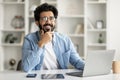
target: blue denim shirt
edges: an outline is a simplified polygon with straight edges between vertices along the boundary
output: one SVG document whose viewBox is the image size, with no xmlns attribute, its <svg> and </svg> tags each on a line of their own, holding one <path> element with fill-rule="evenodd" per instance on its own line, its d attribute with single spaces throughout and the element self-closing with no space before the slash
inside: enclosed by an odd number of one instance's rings
<svg viewBox="0 0 120 80">
<path fill-rule="evenodd" d="M 54 32 L 53 37 L 52 43 L 53 45 L 53 49 L 57 58 L 57 59 L 59 66 L 58 65 L 59 69 L 66 69 L 68 68 L 68 64 L 70 63 L 77 69 L 83 70 L 84 66 L 84 62 L 83 61 L 79 56 L 75 49 L 73 44 L 69 37 L 68 37 L 65 35 L 58 33 L 59 32 Z M 25 36 L 24 41 L 22 48 L 22 66 L 23 70 L 27 72 L 33 70 L 40 70 L 41 66 L 43 61 L 45 48 L 43 47 L 44 48 L 40 48 L 38 45 L 38 41 L 40 40 L 40 36 L 39 38 L 40 34 L 39 31 L 36 31 L 36 32 L 28 34 L 29 35 Z"/>
</svg>

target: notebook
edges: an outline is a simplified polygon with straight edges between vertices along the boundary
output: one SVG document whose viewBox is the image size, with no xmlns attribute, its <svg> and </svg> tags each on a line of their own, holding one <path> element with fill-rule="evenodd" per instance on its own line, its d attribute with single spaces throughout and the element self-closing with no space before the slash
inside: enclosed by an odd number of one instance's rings
<svg viewBox="0 0 120 80">
<path fill-rule="evenodd" d="M 85 64 L 84 69 L 85 70 L 77 72 L 73 72 L 65 73 L 72 76 L 84 77 L 91 76 L 103 75 L 108 74 L 111 72 L 112 66 L 112 62 L 114 57 L 115 51 L 116 50 L 96 50 L 94 51 L 89 51 L 85 60 Z"/>
</svg>

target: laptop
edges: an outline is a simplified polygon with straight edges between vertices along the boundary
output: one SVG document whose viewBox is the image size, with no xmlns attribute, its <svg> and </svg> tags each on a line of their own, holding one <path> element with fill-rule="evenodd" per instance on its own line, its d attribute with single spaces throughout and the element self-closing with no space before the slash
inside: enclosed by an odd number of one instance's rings
<svg viewBox="0 0 120 80">
<path fill-rule="evenodd" d="M 84 69 L 85 70 L 77 72 L 73 72 L 65 73 L 68 75 L 80 77 L 84 77 L 93 76 L 102 75 L 109 74 L 111 71 L 112 67 L 112 63 L 114 56 L 115 50 L 97 50 L 93 51 L 89 51 L 85 60 L 85 64 Z"/>
</svg>

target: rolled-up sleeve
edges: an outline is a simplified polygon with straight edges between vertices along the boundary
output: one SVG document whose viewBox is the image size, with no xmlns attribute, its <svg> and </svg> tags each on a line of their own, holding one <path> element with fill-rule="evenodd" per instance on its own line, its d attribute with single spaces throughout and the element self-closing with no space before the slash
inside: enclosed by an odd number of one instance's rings
<svg viewBox="0 0 120 80">
<path fill-rule="evenodd" d="M 67 48 L 68 47 L 70 55 L 70 62 L 76 69 L 83 70 L 84 68 L 84 62 L 75 49 L 73 44 L 70 38 L 67 38 L 66 42 L 67 41 L 66 43 L 68 44 Z"/>
</svg>

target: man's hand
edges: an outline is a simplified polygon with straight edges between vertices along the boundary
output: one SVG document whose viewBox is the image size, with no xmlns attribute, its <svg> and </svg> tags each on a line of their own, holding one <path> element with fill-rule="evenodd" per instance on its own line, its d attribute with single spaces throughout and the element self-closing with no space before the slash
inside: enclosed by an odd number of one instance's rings
<svg viewBox="0 0 120 80">
<path fill-rule="evenodd" d="M 40 33 L 41 39 L 38 43 L 39 47 L 41 47 L 41 48 L 47 43 L 51 41 L 52 39 L 53 32 L 48 31 L 50 32 L 45 32 L 45 34 L 43 30 L 41 30 L 41 35 Z"/>
</svg>

